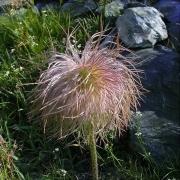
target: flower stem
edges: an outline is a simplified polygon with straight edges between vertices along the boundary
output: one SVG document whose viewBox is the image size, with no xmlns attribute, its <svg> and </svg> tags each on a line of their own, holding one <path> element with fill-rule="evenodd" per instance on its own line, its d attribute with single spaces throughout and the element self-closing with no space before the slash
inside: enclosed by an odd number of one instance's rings
<svg viewBox="0 0 180 180">
<path fill-rule="evenodd" d="M 97 155 L 96 144 L 94 130 L 94 126 L 92 122 L 91 122 L 88 129 L 89 139 L 89 146 L 91 158 L 92 175 L 92 179 L 94 180 L 98 180 L 98 170 Z"/>
</svg>

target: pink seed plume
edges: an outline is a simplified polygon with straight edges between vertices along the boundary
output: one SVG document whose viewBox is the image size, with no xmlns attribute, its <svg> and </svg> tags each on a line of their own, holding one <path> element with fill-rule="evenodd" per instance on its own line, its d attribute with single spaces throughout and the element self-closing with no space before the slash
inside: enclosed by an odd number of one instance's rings
<svg viewBox="0 0 180 180">
<path fill-rule="evenodd" d="M 131 110 L 136 110 L 137 104 L 140 97 L 140 92 L 142 88 L 138 73 L 139 71 L 134 68 L 133 63 L 125 58 L 120 53 L 125 49 L 121 47 L 117 47 L 112 49 L 108 48 L 100 48 L 100 41 L 101 39 L 99 34 L 94 34 L 86 44 L 84 49 L 81 53 L 71 45 L 70 41 L 68 41 L 68 50 L 66 54 L 58 53 L 56 54 L 50 59 L 48 69 L 42 73 L 33 92 L 32 112 L 31 113 L 34 117 L 38 116 L 39 123 L 43 125 L 45 130 L 54 137 L 62 138 L 76 131 L 83 129 L 89 121 L 92 121 L 95 127 L 96 132 L 102 134 L 112 128 L 121 131 L 127 127 L 130 119 Z"/>
</svg>

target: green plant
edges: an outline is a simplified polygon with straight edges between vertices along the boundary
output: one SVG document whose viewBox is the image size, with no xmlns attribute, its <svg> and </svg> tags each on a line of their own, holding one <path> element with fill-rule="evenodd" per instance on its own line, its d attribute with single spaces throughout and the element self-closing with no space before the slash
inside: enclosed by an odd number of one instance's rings
<svg viewBox="0 0 180 180">
<path fill-rule="evenodd" d="M 31 111 L 32 116 L 39 116 L 41 119 L 40 124 L 43 124 L 44 131 L 53 136 L 59 138 L 63 138 L 73 133 L 80 131 L 85 140 L 88 136 L 88 143 L 90 147 L 93 166 L 93 179 L 98 179 L 97 160 L 95 140 L 98 134 L 102 139 L 104 135 L 111 128 L 116 129 L 120 132 L 127 126 L 130 118 L 131 110 L 136 107 L 137 100 L 140 95 L 139 89 L 141 88 L 141 84 L 137 72 L 132 65 L 130 69 L 126 65 L 131 65 L 128 61 L 123 59 L 122 56 L 119 62 L 116 61 L 119 56 L 119 52 L 123 50 L 123 48 L 110 49 L 108 48 L 100 48 L 101 34 L 95 34 L 86 44 L 84 51 L 80 52 L 71 44 L 70 39 L 72 36 L 69 37 L 67 44 L 67 54 L 55 54 L 50 61 L 49 68 L 42 73 L 36 87 L 33 92 L 32 113 Z"/>
<path fill-rule="evenodd" d="M 14 159 L 15 161 L 17 158 L 14 153 L 17 147 L 14 143 L 12 147 L 11 144 L 6 142 L 3 138 L 4 137 L 0 136 L 0 179 L 1 179 L 5 180 L 18 178 L 19 179 L 24 179 L 23 175 L 20 173 L 18 169 L 14 163 Z"/>
<path fill-rule="evenodd" d="M 0 133 L 4 139 L 6 145 L 0 146 L 1 158 L 7 159 L 7 154 L 11 155 L 11 163 L 12 176 L 8 177 L 9 171 L 8 163 L 4 163 L 4 167 L 0 169 L 1 176 L 0 179 L 6 179 L 4 178 L 22 180 L 21 176 L 28 180 L 39 179 L 45 180 L 56 179 L 87 179 L 90 177 L 89 168 L 89 152 L 78 142 L 71 143 L 73 138 L 70 136 L 62 141 L 53 141 L 48 139 L 43 133 L 42 129 L 28 121 L 27 114 L 30 108 L 27 100 L 29 96 L 29 92 L 35 87 L 34 83 L 40 75 L 42 71 L 46 69 L 48 57 L 52 55 L 48 52 L 55 51 L 64 53 L 66 44 L 66 37 L 68 33 L 74 31 L 74 35 L 75 39 L 71 41 L 77 44 L 77 50 L 82 51 L 87 40 L 94 33 L 100 31 L 99 24 L 99 16 L 94 15 L 90 15 L 83 17 L 74 18 L 63 12 L 56 12 L 51 9 L 43 11 L 40 13 L 34 9 L 21 9 L 17 10 L 11 9 L 12 10 L 0 17 Z M 176 159 L 165 163 L 160 166 L 154 165 L 146 158 L 144 158 L 144 154 L 140 154 L 125 146 L 121 140 L 116 140 L 115 131 L 111 131 L 107 133 L 108 137 L 108 142 L 104 148 L 102 141 L 99 147 L 99 139 L 96 144 L 99 168 L 99 178 L 106 180 L 120 178 L 130 180 L 146 180 L 179 179 L 180 175 L 179 169 L 179 158 L 177 154 Z M 81 137 L 79 132 L 76 137 Z"/>
<path fill-rule="evenodd" d="M 45 170 L 49 177 L 51 176 L 55 176 L 55 170 L 51 171 L 42 165 L 46 161 L 50 164 L 52 163 L 52 169 L 57 169 L 56 166 L 61 169 L 66 169 L 71 172 L 71 169 L 66 165 L 58 164 L 59 159 L 69 158 L 70 156 L 63 152 L 56 160 L 49 158 L 45 160 L 45 154 L 51 157 L 55 156 L 52 149 L 55 145 L 45 141 L 42 132 L 35 126 L 29 125 L 27 114 L 28 110 L 27 99 L 29 92 L 35 85 L 30 83 L 35 81 L 39 75 L 40 71 L 45 68 L 47 56 L 51 50 L 56 50 L 64 52 L 65 48 L 65 40 L 66 34 L 81 23 L 80 20 L 73 19 L 66 13 L 49 10 L 43 11 L 41 15 L 33 9 L 21 9 L 16 11 L 12 9 L 12 10 L 3 16 L 0 16 L 0 132 L 5 138 L 9 137 L 12 142 L 16 139 L 18 143 L 24 149 L 21 151 L 17 150 L 18 160 L 15 162 L 22 171 L 25 177 L 31 177 L 35 170 L 39 172 L 35 176 L 41 177 L 42 169 Z M 87 27 L 89 35 L 98 30 L 98 26 L 96 26 L 96 18 L 90 16 L 87 21 L 83 21 L 83 25 Z M 81 43 L 83 45 L 87 37 L 85 30 L 80 25 L 78 33 L 75 35 L 78 40 L 78 44 Z M 6 122 L 10 138 L 6 133 L 5 121 Z M 11 175 L 16 176 L 17 169 Z M 68 160 L 68 163 L 72 164 L 72 160 Z M 75 174 L 78 172 L 72 172 Z M 57 173 L 58 178 L 59 173 Z"/>
</svg>

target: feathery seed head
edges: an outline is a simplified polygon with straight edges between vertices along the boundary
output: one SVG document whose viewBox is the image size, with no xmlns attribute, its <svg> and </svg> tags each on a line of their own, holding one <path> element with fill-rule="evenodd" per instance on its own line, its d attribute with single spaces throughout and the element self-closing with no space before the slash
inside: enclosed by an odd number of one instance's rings
<svg viewBox="0 0 180 180">
<path fill-rule="evenodd" d="M 114 49 L 104 48 L 100 48 L 100 40 L 95 41 L 94 39 L 100 35 L 96 33 L 86 44 L 84 49 L 80 54 L 71 44 L 68 40 L 68 48 L 66 54 L 55 54 L 50 61 L 48 69 L 42 73 L 36 87 L 33 92 L 34 101 L 32 102 L 33 106 L 32 114 L 40 117 L 42 123 L 47 132 L 55 137 L 62 138 L 78 130 L 82 130 L 88 122 L 92 121 L 95 127 L 96 132 L 102 134 L 111 128 L 115 128 L 120 131 L 124 129 L 128 124 L 130 118 L 131 110 L 136 109 L 136 105 L 140 96 L 141 83 L 139 79 L 138 72 L 131 63 L 124 59 L 120 53 L 123 49 L 118 47 Z"/>
</svg>

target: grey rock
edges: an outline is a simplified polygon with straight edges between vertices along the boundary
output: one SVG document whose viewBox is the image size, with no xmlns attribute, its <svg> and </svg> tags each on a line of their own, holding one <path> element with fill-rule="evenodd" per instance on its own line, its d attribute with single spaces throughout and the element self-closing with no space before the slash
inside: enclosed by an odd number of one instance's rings
<svg viewBox="0 0 180 180">
<path fill-rule="evenodd" d="M 141 110 L 148 110 L 155 111 L 163 115 L 168 116 L 173 119 L 180 119 L 180 112 L 179 114 L 180 105 L 180 54 L 171 49 L 164 46 L 159 45 L 154 48 L 149 48 L 133 51 L 133 59 L 135 54 L 137 58 L 136 61 L 136 68 L 143 71 L 142 75 L 140 72 L 141 77 L 141 81 L 143 86 L 148 92 L 144 92 L 143 100 L 141 103 Z M 127 59 L 132 60 L 132 53 L 127 51 L 123 55 Z"/>
<path fill-rule="evenodd" d="M 164 16 L 167 21 L 167 27 L 170 39 L 170 41 L 176 50 L 180 52 L 180 4 L 179 0 L 160 0 L 155 6 L 159 11 L 163 13 Z"/>
<path fill-rule="evenodd" d="M 167 48 L 163 46 L 159 46 L 154 49 L 150 48 L 136 51 L 135 53 L 141 58 L 138 68 L 144 71 L 142 77 L 142 81 L 143 87 L 149 91 L 145 95 L 143 98 L 142 107 L 143 110 L 148 110 L 157 111 L 161 114 L 168 116 L 171 118 L 177 119 L 179 118 L 180 98 L 180 70 L 179 72 L 180 66 L 180 55 L 171 49 Z"/>
<path fill-rule="evenodd" d="M 5 8 L 11 5 L 11 0 L 0 0 L 0 14 L 6 12 L 3 10 L 7 9 Z"/>
<path fill-rule="evenodd" d="M 177 154 L 180 154 L 180 121 L 179 123 L 180 115 L 179 111 L 180 107 L 180 73 L 179 69 L 180 61 L 180 54 L 166 47 L 162 46 L 157 46 L 154 48 L 149 48 L 135 51 L 134 53 L 138 56 L 139 60 L 140 60 L 136 67 L 144 71 L 142 77 L 142 83 L 144 88 L 149 91 L 144 94 L 143 100 L 139 109 L 142 113 L 142 117 L 134 117 L 130 129 L 130 136 L 129 145 L 132 150 L 136 152 L 144 154 L 144 150 L 142 147 L 142 141 L 144 143 L 147 155 L 153 158 L 157 163 L 161 163 L 165 160 L 176 158 Z M 140 130 L 137 134 L 137 123 Z"/>
<path fill-rule="evenodd" d="M 173 95 L 179 96 L 180 91 L 179 87 L 180 83 L 180 74 L 179 70 L 180 60 L 180 54 L 177 53 L 173 51 L 173 50 L 163 46 L 158 46 L 155 48 L 149 48 L 141 50 L 136 51 L 135 54 L 140 58 L 140 62 L 138 66 L 138 68 L 143 69 L 144 73 L 142 81 L 145 88 L 153 92 L 164 92 L 162 91 L 169 93 L 170 95 L 175 94 Z"/>
<path fill-rule="evenodd" d="M 180 147 L 179 149 L 180 143 L 180 126 L 179 124 L 164 117 L 159 116 L 155 111 L 143 111 L 141 117 L 137 119 L 135 117 L 134 122 L 131 126 L 131 132 L 130 145 L 134 150 L 139 152 L 144 153 L 142 147 L 141 149 L 142 142 L 139 142 L 142 140 L 146 149 L 146 153 L 156 161 L 156 162 L 161 163 L 162 161 L 171 159 L 171 160 L 177 156 L 180 152 Z M 137 123 L 140 130 L 137 134 Z"/>
<path fill-rule="evenodd" d="M 167 18 L 169 22 L 176 23 L 180 23 L 180 1 L 178 0 L 159 0 L 157 4 L 155 4 L 155 7 L 161 12 L 162 12 L 165 17 L 166 18 Z"/>
<path fill-rule="evenodd" d="M 170 39 L 169 38 L 171 45 L 172 43 L 172 47 L 179 52 L 180 52 L 180 23 L 168 23 L 167 26 L 168 31 Z"/>
<path fill-rule="evenodd" d="M 141 147 L 142 143 L 140 143 L 139 138 L 144 142 L 147 152 L 153 157 L 156 162 L 162 163 L 164 160 L 176 158 L 177 154 L 180 153 L 180 121 L 179 123 L 180 115 L 179 111 L 180 105 L 180 73 L 179 69 L 180 61 L 180 54 L 166 47 L 162 46 L 158 46 L 155 48 L 149 48 L 141 50 L 136 51 L 135 53 L 141 60 L 137 67 L 145 72 L 144 73 L 142 80 L 143 87 L 150 91 L 144 94 L 143 101 L 139 110 L 141 111 L 142 115 L 139 122 L 139 118 L 135 118 L 131 125 L 130 132 L 130 147 L 135 151 L 143 153 L 143 149 Z M 139 123 L 140 133 L 136 133 L 136 127 Z"/>
<path fill-rule="evenodd" d="M 136 7 L 134 8 L 130 8 L 125 10 L 123 15 L 118 17 L 117 21 L 116 22 L 116 26 L 120 35 L 122 42 L 127 46 L 133 48 L 141 47 L 143 48 L 155 46 L 156 42 L 166 39 L 168 36 L 166 26 L 162 19 L 161 20 L 162 15 L 159 11 L 152 7 Z"/>
<path fill-rule="evenodd" d="M 136 4 L 134 3 L 138 4 L 140 4 L 143 5 L 141 4 L 148 5 L 149 4 L 149 0 L 118 0 L 124 3 L 125 4 Z M 137 6 L 136 5 L 136 7 L 137 7 Z"/>
<path fill-rule="evenodd" d="M 78 16 L 92 11 L 96 9 L 97 8 L 97 4 L 92 0 L 81 1 L 75 0 L 69 0 L 69 1 L 65 3 L 62 7 L 62 10 L 67 11 L 68 11 L 74 16 Z"/>
<path fill-rule="evenodd" d="M 100 45 L 100 48 L 105 48 L 109 47 L 113 48 L 115 46 L 114 41 L 115 36 L 117 35 L 117 31 L 116 28 L 114 28 L 108 33 L 110 34 L 107 34 L 105 38 L 103 40 Z"/>
<path fill-rule="evenodd" d="M 60 8 L 60 3 L 55 1 L 48 1 L 44 2 L 37 2 L 35 5 L 35 6 L 38 10 L 42 11 L 50 9 L 60 10 L 61 6 Z"/>
<path fill-rule="evenodd" d="M 2 7 L 2 6 L 11 4 L 11 0 L 0 0 L 0 7 Z"/>
<path fill-rule="evenodd" d="M 125 7 L 126 8 L 140 7 L 146 7 L 147 5 L 143 3 L 139 2 L 129 2 L 131 3 L 127 3 Z"/>
<path fill-rule="evenodd" d="M 123 8 L 124 10 L 124 3 L 120 2 L 122 1 L 115 0 L 117 1 L 112 1 L 112 2 L 106 5 L 105 6 L 105 17 L 116 17 L 122 14 Z"/>
</svg>

